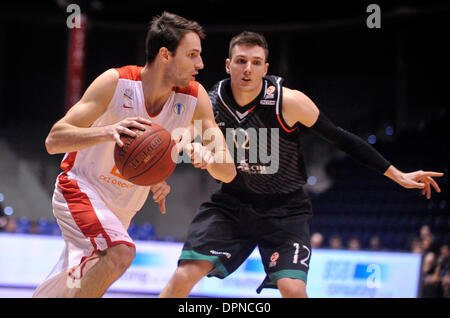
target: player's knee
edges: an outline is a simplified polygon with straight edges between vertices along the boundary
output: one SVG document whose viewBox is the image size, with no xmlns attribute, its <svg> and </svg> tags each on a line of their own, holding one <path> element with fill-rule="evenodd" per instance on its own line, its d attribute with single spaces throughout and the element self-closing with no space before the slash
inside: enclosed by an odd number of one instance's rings
<svg viewBox="0 0 450 318">
<path fill-rule="evenodd" d="M 199 261 L 185 260 L 181 262 L 176 271 L 175 276 L 176 281 L 184 283 L 195 283 L 209 273 L 213 266 L 209 261 Z"/>
<path fill-rule="evenodd" d="M 129 246 L 125 244 L 121 244 L 108 248 L 106 255 L 108 261 L 113 270 L 119 273 L 122 273 L 126 271 L 133 261 L 136 255 L 136 251 L 134 247 Z"/>
<path fill-rule="evenodd" d="M 302 280 L 289 278 L 282 278 L 277 281 L 277 286 L 283 298 L 305 298 L 307 297 L 306 288 L 306 284 Z"/>
<path fill-rule="evenodd" d="M 180 266 L 182 267 L 178 267 L 174 275 L 174 282 L 177 284 L 183 284 L 181 285 L 189 284 L 195 284 L 196 280 L 196 279 L 195 275 L 191 275 L 194 273 L 190 270 L 192 268 L 186 267 Z"/>
<path fill-rule="evenodd" d="M 182 268 L 178 268 L 175 272 L 174 275 L 173 280 L 175 284 L 179 284 L 184 285 L 191 281 L 192 280 L 192 276 L 189 275 L 189 272 Z"/>
</svg>

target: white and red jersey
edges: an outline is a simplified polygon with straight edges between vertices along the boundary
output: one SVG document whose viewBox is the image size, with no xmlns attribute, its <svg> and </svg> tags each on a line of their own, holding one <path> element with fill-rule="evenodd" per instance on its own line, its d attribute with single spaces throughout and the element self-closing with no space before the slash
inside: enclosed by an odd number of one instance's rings
<svg viewBox="0 0 450 318">
<path fill-rule="evenodd" d="M 147 198 L 150 187 L 134 185 L 123 178 L 115 166 L 113 152 L 114 154 L 115 141 L 109 141 L 76 152 L 68 153 L 64 156 L 61 166 L 63 172 L 58 176 L 56 186 L 69 196 L 76 189 L 85 188 L 97 194 L 118 218 L 126 229 L 136 212 L 141 209 Z M 116 69 L 120 76 L 112 99 L 105 112 L 93 123 L 91 127 L 111 125 L 129 117 L 141 117 L 146 118 L 163 127 L 170 132 L 177 128 L 186 127 L 190 124 L 196 106 L 199 83 L 192 81 L 187 88 L 174 88 L 159 114 L 153 116 L 148 114 L 145 102 L 141 78 L 142 67 L 134 66 L 126 66 Z"/>
</svg>

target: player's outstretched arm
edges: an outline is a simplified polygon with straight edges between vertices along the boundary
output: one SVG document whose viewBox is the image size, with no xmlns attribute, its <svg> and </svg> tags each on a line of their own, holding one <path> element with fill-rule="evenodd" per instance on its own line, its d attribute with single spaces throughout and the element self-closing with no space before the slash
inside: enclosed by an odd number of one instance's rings
<svg viewBox="0 0 450 318">
<path fill-rule="evenodd" d="M 128 118 L 120 122 L 113 125 L 101 127 L 90 127 L 104 112 L 108 106 L 114 93 L 119 77 L 117 71 L 111 69 L 98 76 L 88 88 L 82 97 L 66 114 L 62 119 L 55 123 L 46 139 L 45 143 L 47 151 L 51 154 L 71 152 L 76 151 L 107 141 L 116 141 L 121 147 L 120 134 L 124 133 L 134 137 L 136 134 L 127 128 L 134 127 L 141 129 L 145 128 L 143 124 L 150 124 L 151 122 L 145 119 L 139 118 Z"/>
<path fill-rule="evenodd" d="M 322 114 L 314 103 L 305 95 L 301 92 L 284 88 L 283 116 L 286 122 L 292 126 L 298 122 L 310 128 L 321 137 L 345 152 L 355 159 L 381 173 L 406 188 L 417 188 L 422 189 L 422 193 L 429 199 L 431 196 L 431 186 L 439 193 L 440 189 L 433 177 L 441 177 L 444 173 L 418 170 L 420 171 L 405 173 L 396 168 L 371 146 L 359 137 L 336 126 Z"/>
<path fill-rule="evenodd" d="M 434 188 L 436 192 L 440 193 L 441 191 L 439 186 L 433 177 L 440 177 L 444 175 L 444 174 L 440 172 L 424 171 L 421 170 L 408 173 L 403 172 L 391 165 L 384 174 L 384 175 L 388 177 L 403 187 L 409 189 L 413 189 L 415 188 L 422 189 L 422 194 L 427 196 L 425 197 L 430 200 L 431 196 L 432 188 Z"/>
</svg>

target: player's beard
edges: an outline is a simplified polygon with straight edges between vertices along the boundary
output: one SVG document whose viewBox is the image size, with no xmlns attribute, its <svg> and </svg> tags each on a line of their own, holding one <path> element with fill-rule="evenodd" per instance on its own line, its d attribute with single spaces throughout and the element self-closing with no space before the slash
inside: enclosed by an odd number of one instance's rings
<svg viewBox="0 0 450 318">
<path fill-rule="evenodd" d="M 172 79 L 174 83 L 174 86 L 177 87 L 183 88 L 189 86 L 190 81 L 194 78 L 192 78 L 193 74 L 186 71 L 182 71 L 178 69 L 177 69 L 176 65 L 170 65 L 167 71 L 167 74 L 172 74 Z"/>
</svg>

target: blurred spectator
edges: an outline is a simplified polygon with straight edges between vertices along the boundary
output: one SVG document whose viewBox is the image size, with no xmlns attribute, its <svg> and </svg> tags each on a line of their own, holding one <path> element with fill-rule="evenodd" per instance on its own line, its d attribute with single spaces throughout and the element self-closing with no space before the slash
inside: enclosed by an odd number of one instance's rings
<svg viewBox="0 0 450 318">
<path fill-rule="evenodd" d="M 431 233 L 428 235 L 423 237 L 422 240 L 422 244 L 423 254 L 425 254 L 429 252 L 438 253 L 437 248 L 435 242 L 434 237 Z"/>
<path fill-rule="evenodd" d="M 314 232 L 316 233 L 313 233 L 310 239 L 312 249 L 313 248 L 318 248 L 322 247 L 323 241 L 324 239 L 322 234 L 318 232 Z"/>
<path fill-rule="evenodd" d="M 329 247 L 332 249 L 342 249 L 343 247 L 342 240 L 339 236 L 335 235 L 331 237 L 329 241 Z"/>
<path fill-rule="evenodd" d="M 436 254 L 437 256 L 439 253 L 439 246 L 435 243 L 437 243 L 429 225 L 427 224 L 423 224 L 425 225 L 422 225 L 419 231 L 419 237 L 421 241 L 422 254 L 427 254 L 428 252 L 432 252 Z"/>
<path fill-rule="evenodd" d="M 422 239 L 421 241 L 420 237 L 414 237 L 411 242 L 410 251 L 413 253 L 419 254 L 423 254 Z"/>
<path fill-rule="evenodd" d="M 16 223 L 17 222 L 15 233 L 17 233 L 26 234 L 30 232 L 30 228 L 31 222 L 28 218 L 24 217 L 20 217 L 16 219 Z"/>
<path fill-rule="evenodd" d="M 0 217 L 0 232 L 3 232 L 8 222 L 8 218 L 6 216 L 2 215 Z"/>
<path fill-rule="evenodd" d="M 381 241 L 379 236 L 373 236 L 370 238 L 369 245 L 369 249 L 375 251 L 380 250 L 381 248 Z"/>
<path fill-rule="evenodd" d="M 436 270 L 436 256 L 433 252 L 429 252 L 425 254 L 422 267 L 422 280 L 423 278 L 422 297 L 425 298 L 438 298 L 442 297 L 442 288 L 439 276 Z"/>
<path fill-rule="evenodd" d="M 352 237 L 348 240 L 347 247 L 350 250 L 360 250 L 361 248 L 361 244 L 359 239 L 355 237 Z"/>
<path fill-rule="evenodd" d="M 450 254 L 448 244 L 441 246 L 438 258 L 434 252 L 428 252 L 425 254 L 422 268 L 423 280 L 422 297 L 427 298 L 439 298 L 441 297 L 450 298 Z"/>
<path fill-rule="evenodd" d="M 7 223 L 4 229 L 5 232 L 10 233 L 16 233 L 17 229 L 17 219 L 13 218 L 9 218 Z"/>
<path fill-rule="evenodd" d="M 432 273 L 434 271 L 436 264 L 436 257 L 434 253 L 430 252 L 424 256 L 422 267 L 422 274 L 425 275 Z"/>
<path fill-rule="evenodd" d="M 420 239 L 423 240 L 427 237 L 431 235 L 432 235 L 430 226 L 426 224 L 424 225 L 422 225 L 419 232 L 420 236 Z"/>
<path fill-rule="evenodd" d="M 450 257 L 449 246 L 450 245 L 446 244 L 440 247 L 440 255 L 437 261 L 437 270 L 439 274 L 441 281 L 443 293 L 443 297 L 448 298 L 450 298 Z"/>
<path fill-rule="evenodd" d="M 39 226 L 37 221 L 32 221 L 30 224 L 29 230 L 29 234 L 39 234 Z"/>
</svg>

